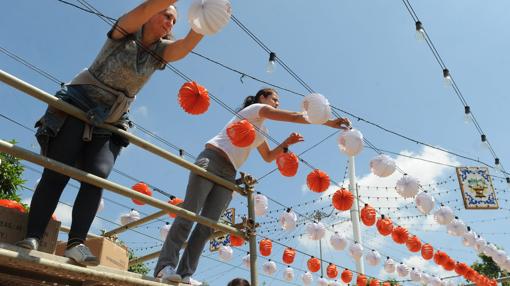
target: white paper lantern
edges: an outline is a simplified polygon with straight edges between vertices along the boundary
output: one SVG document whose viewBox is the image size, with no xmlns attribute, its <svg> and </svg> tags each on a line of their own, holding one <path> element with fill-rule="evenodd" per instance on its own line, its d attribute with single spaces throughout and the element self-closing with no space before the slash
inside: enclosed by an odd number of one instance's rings
<svg viewBox="0 0 510 286">
<path fill-rule="evenodd" d="M 289 210 L 282 213 L 279 219 L 279 222 L 283 230 L 288 232 L 294 230 L 296 227 L 297 221 L 297 217 L 295 213 L 293 211 Z"/>
<path fill-rule="evenodd" d="M 250 268 L 250 254 L 245 255 L 242 259 L 242 261 L 243 265 L 247 268 Z"/>
<path fill-rule="evenodd" d="M 256 194 L 254 199 L 255 201 L 255 208 L 254 206 L 256 216 L 262 216 L 266 214 L 268 207 L 268 201 L 267 197 L 261 194 Z"/>
<path fill-rule="evenodd" d="M 161 240 L 165 241 L 169 232 L 169 231 L 171 227 L 171 226 L 168 222 L 160 228 L 160 234 Z"/>
<path fill-rule="evenodd" d="M 220 245 L 218 250 L 218 254 L 221 260 L 224 261 L 228 261 L 232 259 L 233 257 L 233 250 L 230 246 Z"/>
<path fill-rule="evenodd" d="M 504 262 L 503 263 L 502 268 L 508 272 L 510 272 L 510 257 L 507 256 Z"/>
<path fill-rule="evenodd" d="M 334 249 L 339 251 L 344 250 L 347 245 L 348 242 L 344 234 L 343 233 L 341 234 L 337 232 L 335 232 L 330 238 L 330 243 L 331 245 Z"/>
<path fill-rule="evenodd" d="M 331 281 L 329 285 L 330 286 L 342 286 L 344 285 L 336 280 L 332 281 Z"/>
<path fill-rule="evenodd" d="M 291 267 L 287 267 L 283 272 L 283 276 L 284 280 L 289 282 L 294 280 L 294 271 Z"/>
<path fill-rule="evenodd" d="M 447 225 L 447 231 L 449 235 L 456 236 L 463 236 L 467 231 L 467 227 L 462 220 L 455 218 Z"/>
<path fill-rule="evenodd" d="M 231 15 L 231 3 L 227 0 L 195 0 L 190 7 L 188 13 L 188 20 L 193 31 L 203 35 L 211 35 L 218 32 L 229 22 Z"/>
<path fill-rule="evenodd" d="M 377 176 L 382 177 L 387 177 L 393 174 L 396 169 L 396 164 L 394 160 L 390 157 L 384 154 L 379 154 L 381 155 L 378 155 L 370 161 L 370 168 L 372 173 Z"/>
<path fill-rule="evenodd" d="M 395 272 L 396 268 L 396 264 L 394 260 L 388 257 L 384 263 L 384 268 L 385 272 L 389 273 L 390 274 Z"/>
<path fill-rule="evenodd" d="M 451 208 L 447 206 L 442 206 L 434 213 L 434 217 L 437 223 L 441 225 L 446 225 L 450 223 L 454 218 L 454 216 L 453 212 Z"/>
<path fill-rule="evenodd" d="M 419 181 L 415 177 L 408 175 L 404 175 L 402 178 L 397 181 L 396 186 L 396 192 L 404 198 L 412 198 L 416 196 L 419 190 Z"/>
<path fill-rule="evenodd" d="M 320 286 L 327 286 L 329 285 L 329 281 L 326 278 L 320 277 L 317 282 L 317 285 Z"/>
<path fill-rule="evenodd" d="M 429 194 L 425 192 L 421 192 L 416 196 L 415 200 L 416 206 L 419 211 L 423 214 L 429 214 L 432 209 L 433 209 L 435 205 L 435 201 L 434 197 Z"/>
<path fill-rule="evenodd" d="M 315 222 L 311 223 L 308 223 L 306 226 L 306 232 L 310 240 L 321 240 L 325 235 L 325 226 L 320 222 L 317 223 Z"/>
<path fill-rule="evenodd" d="M 338 141 L 340 150 L 344 153 L 349 156 L 356 156 L 362 151 L 363 147 L 363 136 L 361 132 L 355 129 L 350 129 L 352 130 L 345 131 L 340 134 Z"/>
<path fill-rule="evenodd" d="M 496 256 L 498 250 L 496 246 L 494 244 L 490 243 L 486 245 L 482 250 L 483 253 L 488 256 L 494 258 L 494 256 Z"/>
<path fill-rule="evenodd" d="M 262 265 L 262 268 L 263 272 L 267 275 L 273 275 L 277 270 L 277 268 L 276 263 L 270 260 L 266 262 Z"/>
<path fill-rule="evenodd" d="M 410 272 L 410 277 L 412 281 L 416 282 L 420 282 L 421 280 L 421 272 L 417 270 L 416 270 L 413 268 Z"/>
<path fill-rule="evenodd" d="M 497 250 L 494 256 L 493 257 L 494 261 L 499 265 L 504 263 L 506 259 L 506 253 L 502 250 Z"/>
<path fill-rule="evenodd" d="M 121 215 L 120 220 L 121 224 L 124 225 L 125 225 L 138 220 L 141 218 L 139 212 L 133 209 L 129 212 L 129 213 Z"/>
<path fill-rule="evenodd" d="M 365 259 L 368 264 L 372 266 L 376 266 L 380 263 L 381 259 L 381 255 L 375 250 L 371 250 L 365 257 Z"/>
<path fill-rule="evenodd" d="M 476 240 L 475 245 L 475 250 L 476 250 L 480 253 L 482 252 L 484 248 L 487 244 L 486 240 L 484 238 L 480 237 L 479 236 Z"/>
<path fill-rule="evenodd" d="M 307 271 L 307 272 L 304 273 L 301 277 L 302 281 L 305 286 L 311 285 L 313 282 L 313 277 L 311 273 Z"/>
<path fill-rule="evenodd" d="M 441 286 L 441 279 L 437 277 L 432 277 L 429 282 L 430 285 L 435 286 Z"/>
<path fill-rule="evenodd" d="M 407 264 L 399 263 L 396 268 L 397 274 L 401 277 L 406 277 L 409 273 L 410 271 L 409 266 L 405 265 Z"/>
<path fill-rule="evenodd" d="M 102 197 L 98 206 L 97 212 L 101 212 L 103 210 L 105 205 L 104 202 L 104 201 Z"/>
<path fill-rule="evenodd" d="M 432 278 L 429 274 L 425 273 L 422 273 L 421 278 L 421 283 L 426 285 L 430 284 L 430 282 Z"/>
<path fill-rule="evenodd" d="M 476 241 L 476 233 L 472 232 L 474 231 L 469 231 L 463 235 L 463 239 L 462 241 L 464 246 L 472 247 L 475 245 Z"/>
<path fill-rule="evenodd" d="M 354 242 L 356 243 L 351 244 L 349 248 L 349 254 L 355 259 L 353 260 L 359 261 L 363 254 L 363 248 L 360 243 Z"/>
<path fill-rule="evenodd" d="M 327 122 L 332 116 L 331 109 L 329 102 L 323 95 L 316 93 L 311 93 L 303 98 L 301 106 L 302 112 L 303 110 L 303 115 L 308 122 L 312 124 L 323 124 Z"/>
</svg>

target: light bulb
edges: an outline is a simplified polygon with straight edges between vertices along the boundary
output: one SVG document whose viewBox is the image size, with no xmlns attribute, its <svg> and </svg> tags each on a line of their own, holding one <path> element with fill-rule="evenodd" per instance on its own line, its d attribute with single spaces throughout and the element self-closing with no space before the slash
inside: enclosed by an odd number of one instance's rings
<svg viewBox="0 0 510 286">
<path fill-rule="evenodd" d="M 470 111 L 470 106 L 468 106 L 466 105 L 465 107 L 464 122 L 467 124 L 471 123 L 473 120 L 472 115 Z"/>
<path fill-rule="evenodd" d="M 497 170 L 502 171 L 502 166 L 501 168 L 500 160 L 499 158 L 495 158 L 495 165 L 496 169 L 499 169 Z"/>
<path fill-rule="evenodd" d="M 481 134 L 481 148 L 484 149 L 488 149 L 488 145 L 486 136 L 485 134 Z"/>
<path fill-rule="evenodd" d="M 416 39 L 419 41 L 425 41 L 425 31 L 421 22 L 419 21 L 418 21 L 414 24 L 416 24 Z"/>
<path fill-rule="evenodd" d="M 268 63 L 266 67 L 266 71 L 269 73 L 272 73 L 274 71 L 276 58 L 276 54 L 273 52 L 270 53 L 270 54 Z"/>
<path fill-rule="evenodd" d="M 443 69 L 443 73 L 444 83 L 446 86 L 451 86 L 452 84 L 452 79 L 448 69 Z"/>
</svg>

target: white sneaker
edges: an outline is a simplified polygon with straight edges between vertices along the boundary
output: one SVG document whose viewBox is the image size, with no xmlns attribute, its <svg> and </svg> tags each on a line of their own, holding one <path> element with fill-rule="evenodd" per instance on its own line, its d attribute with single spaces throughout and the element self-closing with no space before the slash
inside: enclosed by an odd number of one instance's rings
<svg viewBox="0 0 510 286">
<path fill-rule="evenodd" d="M 189 284 L 194 286 L 198 286 L 202 285 L 202 282 L 198 281 L 194 279 L 190 276 L 187 276 L 182 279 L 182 283 Z"/>
<path fill-rule="evenodd" d="M 182 281 L 182 277 L 178 274 L 176 272 L 174 268 L 169 265 L 167 265 L 158 273 L 157 278 L 161 278 L 163 281 L 164 282 L 180 282 Z"/>
<path fill-rule="evenodd" d="M 33 238 L 29 237 L 31 238 L 26 238 L 20 241 L 16 242 L 16 246 L 31 250 L 38 250 L 39 245 L 39 241 L 37 238 Z"/>
<path fill-rule="evenodd" d="M 64 256 L 72 259 L 77 263 L 81 265 L 90 266 L 95 266 L 99 265 L 99 261 L 97 257 L 93 255 L 88 247 L 83 244 L 79 244 L 69 249 L 65 249 Z"/>
</svg>

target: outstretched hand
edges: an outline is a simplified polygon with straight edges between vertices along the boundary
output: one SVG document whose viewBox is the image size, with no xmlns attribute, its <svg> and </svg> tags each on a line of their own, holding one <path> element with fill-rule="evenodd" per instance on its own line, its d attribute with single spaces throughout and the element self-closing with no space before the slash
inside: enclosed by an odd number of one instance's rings
<svg viewBox="0 0 510 286">
<path fill-rule="evenodd" d="M 327 121 L 325 124 L 326 125 L 330 127 L 339 129 L 348 130 L 351 128 L 351 123 L 349 119 L 347 118 L 338 118 L 336 119 Z"/>
<path fill-rule="evenodd" d="M 287 147 L 293 144 L 300 143 L 298 142 L 303 142 L 304 140 L 302 135 L 298 133 L 294 132 L 289 135 L 289 136 L 284 142 L 284 143 Z"/>
</svg>

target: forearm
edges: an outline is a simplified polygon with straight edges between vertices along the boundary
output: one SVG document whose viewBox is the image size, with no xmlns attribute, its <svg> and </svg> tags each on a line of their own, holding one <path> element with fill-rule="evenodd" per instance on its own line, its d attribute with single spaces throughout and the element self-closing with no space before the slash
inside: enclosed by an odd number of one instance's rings
<svg viewBox="0 0 510 286">
<path fill-rule="evenodd" d="M 189 54 L 198 44 L 202 40 L 204 36 L 191 30 L 190 31 L 185 38 L 178 40 L 170 45 L 167 49 L 168 51 L 166 54 L 165 59 L 167 62 L 171 62 L 179 60 L 183 58 Z"/>
<path fill-rule="evenodd" d="M 275 148 L 269 151 L 268 158 L 267 157 L 269 163 L 275 160 L 277 156 L 285 152 L 286 148 L 287 150 L 289 146 L 285 141 L 279 145 Z"/>
</svg>

